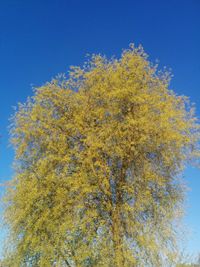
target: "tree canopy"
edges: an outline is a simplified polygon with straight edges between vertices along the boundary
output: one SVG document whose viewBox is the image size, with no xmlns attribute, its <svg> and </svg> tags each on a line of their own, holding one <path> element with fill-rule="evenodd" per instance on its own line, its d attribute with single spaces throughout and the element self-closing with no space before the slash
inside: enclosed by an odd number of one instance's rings
<svg viewBox="0 0 200 267">
<path fill-rule="evenodd" d="M 15 176 L 5 196 L 5 220 L 9 227 L 10 236 L 7 266 L 60 266 L 106 266 L 110 267 L 151 266 L 165 266 L 163 262 L 174 260 L 176 233 L 175 220 L 179 217 L 185 191 L 179 178 L 185 164 L 198 157 L 199 125 L 194 113 L 194 109 L 186 97 L 176 95 L 169 87 L 170 75 L 167 71 L 159 72 L 156 66 L 149 62 L 147 56 L 141 47 L 124 50 L 119 59 L 95 55 L 81 67 L 73 67 L 66 78 L 61 76 L 39 88 L 35 89 L 33 97 L 29 98 L 25 104 L 20 104 L 12 122 L 11 134 L 16 156 L 15 161 Z"/>
</svg>

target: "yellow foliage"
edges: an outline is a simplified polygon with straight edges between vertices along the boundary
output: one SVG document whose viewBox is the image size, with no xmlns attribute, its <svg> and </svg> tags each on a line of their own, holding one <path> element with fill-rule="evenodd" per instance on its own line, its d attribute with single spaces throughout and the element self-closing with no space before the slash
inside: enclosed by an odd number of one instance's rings
<svg viewBox="0 0 200 267">
<path fill-rule="evenodd" d="M 109 60 L 101 56 L 94 56 L 82 68 L 76 67 L 72 68 L 68 79 L 58 78 L 40 88 L 36 89 L 33 97 L 28 99 L 24 105 L 20 105 L 13 119 L 12 140 L 16 150 L 16 171 L 13 186 L 7 193 L 5 200 L 6 205 L 5 219 L 10 228 L 10 255 L 8 266 L 107 266 L 113 267 L 148 266 L 162 266 L 162 260 L 174 250 L 174 220 L 183 198 L 183 189 L 177 177 L 188 160 L 198 156 L 199 126 L 187 98 L 177 95 L 169 89 L 169 73 L 160 73 L 148 60 L 142 48 L 131 47 L 123 52 L 121 58 Z"/>
</svg>

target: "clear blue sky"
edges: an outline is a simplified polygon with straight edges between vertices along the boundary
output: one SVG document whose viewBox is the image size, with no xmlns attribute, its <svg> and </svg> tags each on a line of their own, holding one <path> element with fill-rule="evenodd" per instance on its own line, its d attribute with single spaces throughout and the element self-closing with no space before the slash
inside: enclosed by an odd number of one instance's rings
<svg viewBox="0 0 200 267">
<path fill-rule="evenodd" d="M 1 136 L 0 149 L 0 183 L 10 179 L 12 174 L 11 166 L 13 158 L 13 151 L 8 146 L 8 120 L 13 111 L 11 106 L 15 106 L 19 102 L 23 102 L 32 92 L 32 86 L 39 86 L 48 81 L 57 74 L 68 70 L 70 65 L 77 65 L 82 64 L 87 53 L 101 53 L 110 56 L 114 54 L 119 57 L 122 48 L 127 48 L 132 41 L 137 45 L 141 43 L 152 61 L 159 59 L 160 65 L 172 68 L 174 76 L 171 86 L 177 93 L 190 96 L 191 101 L 196 103 L 198 117 L 200 114 L 200 0 L 137 0 L 95 0 L 6 0 L 0 0 L 0 132 Z M 185 174 L 185 178 L 191 188 L 188 194 L 187 212 L 185 220 L 191 230 L 190 241 L 187 245 L 187 251 L 195 253 L 200 250 L 200 170 L 188 168 Z M 4 189 L 0 188 L 0 196 Z M 0 242 L 4 238 L 1 233 Z"/>
</svg>

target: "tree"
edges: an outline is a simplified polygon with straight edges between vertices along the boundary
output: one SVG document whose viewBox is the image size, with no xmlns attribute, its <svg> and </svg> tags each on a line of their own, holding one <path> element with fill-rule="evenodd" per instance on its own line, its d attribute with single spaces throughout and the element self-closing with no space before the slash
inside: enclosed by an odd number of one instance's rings
<svg viewBox="0 0 200 267">
<path fill-rule="evenodd" d="M 179 176 L 185 164 L 198 156 L 199 126 L 194 114 L 194 110 L 186 97 L 178 96 L 169 89 L 170 74 L 166 72 L 158 72 L 157 67 L 152 65 L 141 47 L 137 48 L 131 45 L 130 49 L 124 51 L 120 59 L 108 59 L 96 54 L 82 67 L 73 67 L 68 78 L 60 77 L 35 90 L 35 94 L 25 104 L 21 104 L 13 119 L 12 130 L 12 140 L 16 153 L 14 180 L 5 197 L 5 220 L 9 226 L 11 240 L 9 254 L 10 266 L 121 266 L 162 266 L 164 261 L 173 259 L 175 252 L 176 228 L 175 221 L 180 214 L 184 192 Z"/>
<path fill-rule="evenodd" d="M 185 251 L 182 251 L 179 256 L 179 259 L 177 261 L 176 267 L 199 267 L 200 265 L 198 263 L 198 259 L 195 259 L 194 256 L 184 252 Z"/>
</svg>

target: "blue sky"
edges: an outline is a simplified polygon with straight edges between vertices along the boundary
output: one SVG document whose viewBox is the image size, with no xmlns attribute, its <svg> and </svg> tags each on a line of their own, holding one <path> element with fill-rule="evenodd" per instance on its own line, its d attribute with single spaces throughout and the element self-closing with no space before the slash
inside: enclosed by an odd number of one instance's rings
<svg viewBox="0 0 200 267">
<path fill-rule="evenodd" d="M 179 94 L 183 94 L 189 96 L 192 102 L 196 102 L 198 118 L 200 115 L 200 0 L 194 0 L 139 0 L 95 0 L 15 0 L 0 0 L 0 125 L 1 140 L 0 145 L 0 183 L 10 179 L 12 175 L 13 150 L 8 147 L 8 132 L 9 118 L 13 112 L 13 107 L 19 102 L 24 102 L 28 96 L 32 94 L 32 87 L 41 85 L 59 73 L 67 72 L 70 65 L 78 65 L 82 64 L 87 53 L 100 53 L 109 56 L 114 55 L 119 56 L 123 47 L 127 48 L 130 43 L 142 44 L 145 50 L 150 56 L 150 60 L 154 62 L 158 59 L 161 67 L 166 66 L 172 69 L 174 76 L 170 87 Z M 185 220 L 191 231 L 190 240 L 186 245 L 186 250 L 192 253 L 200 252 L 200 171 L 189 167 L 183 176 L 191 188 L 187 195 L 188 199 Z M 0 234 L 1 244 L 5 236 Z M 3 188 L 0 188 L 0 195 L 3 195 Z"/>
</svg>

